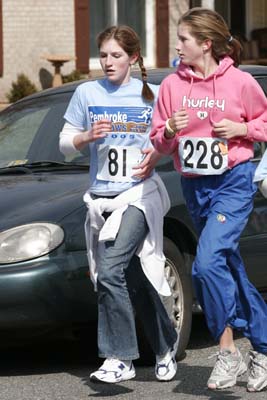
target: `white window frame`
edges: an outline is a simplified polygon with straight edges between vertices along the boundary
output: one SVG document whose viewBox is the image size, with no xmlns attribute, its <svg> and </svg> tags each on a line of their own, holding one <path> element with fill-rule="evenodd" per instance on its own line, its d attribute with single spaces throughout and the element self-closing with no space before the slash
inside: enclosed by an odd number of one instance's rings
<svg viewBox="0 0 267 400">
<path fill-rule="evenodd" d="M 156 29 L 155 16 L 155 0 L 144 0 L 146 4 L 146 18 L 145 22 L 146 26 L 145 25 L 146 39 L 146 57 L 144 57 L 144 64 L 146 68 L 155 67 L 156 62 L 155 59 L 155 38 L 156 34 L 155 29 Z M 117 15 L 118 17 L 117 8 L 117 0 L 110 0 L 111 22 L 112 26 L 117 24 Z M 90 69 L 92 70 L 101 68 L 99 58 L 93 57 L 95 58 L 90 58 Z"/>
<path fill-rule="evenodd" d="M 250 40 L 250 34 L 252 29 L 263 28 L 266 26 L 266 15 L 267 9 L 266 0 L 246 0 L 246 8 L 247 12 L 246 13 L 247 19 L 246 24 L 247 36 Z"/>
</svg>

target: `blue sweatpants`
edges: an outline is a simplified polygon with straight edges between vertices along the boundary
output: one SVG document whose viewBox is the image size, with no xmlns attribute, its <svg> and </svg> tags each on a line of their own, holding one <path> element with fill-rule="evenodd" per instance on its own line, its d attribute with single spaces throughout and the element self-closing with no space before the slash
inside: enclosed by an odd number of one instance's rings
<svg viewBox="0 0 267 400">
<path fill-rule="evenodd" d="M 182 186 L 188 209 L 199 234 L 199 239 L 196 256 L 193 264 L 192 273 L 193 283 L 198 300 L 205 314 L 208 327 L 214 339 L 218 341 L 227 326 L 243 330 L 244 335 L 250 340 L 255 351 L 267 354 L 267 306 L 261 296 L 248 279 L 239 250 L 239 240 L 253 207 L 253 198 L 256 191 L 256 186 L 253 182 L 255 167 L 250 161 L 240 164 L 221 175 L 215 176 L 203 176 L 195 178 L 182 177 Z"/>
</svg>

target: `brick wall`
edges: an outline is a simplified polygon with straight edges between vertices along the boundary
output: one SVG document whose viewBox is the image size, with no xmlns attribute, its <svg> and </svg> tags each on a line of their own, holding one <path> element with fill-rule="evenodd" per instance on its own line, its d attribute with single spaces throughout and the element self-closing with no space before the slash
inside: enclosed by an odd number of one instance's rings
<svg viewBox="0 0 267 400">
<path fill-rule="evenodd" d="M 42 59 L 42 55 L 49 53 L 75 55 L 74 18 L 74 0 L 2 0 L 3 8 L 3 35 L 4 73 L 2 78 L 0 78 L 0 101 L 6 100 L 5 93 L 10 90 L 11 82 L 16 80 L 19 73 L 24 73 L 40 88 L 46 86 L 54 71 L 54 69 L 50 63 L 44 59 Z M 62 71 L 65 75 L 75 69 L 75 62 L 71 61 L 62 66 Z"/>
</svg>

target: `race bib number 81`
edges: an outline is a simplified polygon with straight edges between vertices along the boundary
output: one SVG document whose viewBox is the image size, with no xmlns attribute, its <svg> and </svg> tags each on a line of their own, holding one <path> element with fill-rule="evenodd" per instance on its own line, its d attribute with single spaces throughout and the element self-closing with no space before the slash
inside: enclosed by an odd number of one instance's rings
<svg viewBox="0 0 267 400">
<path fill-rule="evenodd" d="M 179 156 L 182 172 L 203 175 L 220 175 L 228 169 L 228 151 L 227 140 L 217 138 L 181 137 L 179 141 Z"/>
<path fill-rule="evenodd" d="M 135 148 L 131 146 L 108 146 L 104 144 L 98 146 L 98 168 L 97 179 L 101 180 L 117 182 L 127 182 L 136 181 L 136 178 L 132 178 L 133 172 L 134 174 L 133 166 L 137 166 L 143 159 L 143 155 L 139 148 Z"/>
</svg>

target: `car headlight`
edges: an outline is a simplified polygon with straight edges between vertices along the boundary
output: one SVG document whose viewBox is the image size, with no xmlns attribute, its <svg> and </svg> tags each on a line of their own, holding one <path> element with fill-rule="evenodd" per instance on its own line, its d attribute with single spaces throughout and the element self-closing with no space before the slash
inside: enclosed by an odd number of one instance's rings
<svg viewBox="0 0 267 400">
<path fill-rule="evenodd" d="M 60 245 L 64 239 L 64 231 L 60 226 L 50 223 L 33 223 L 29 224 L 23 225 L 1 232 L 0 235 L 0 264 L 12 263 L 27 260 L 41 256 L 50 252 Z"/>
</svg>

